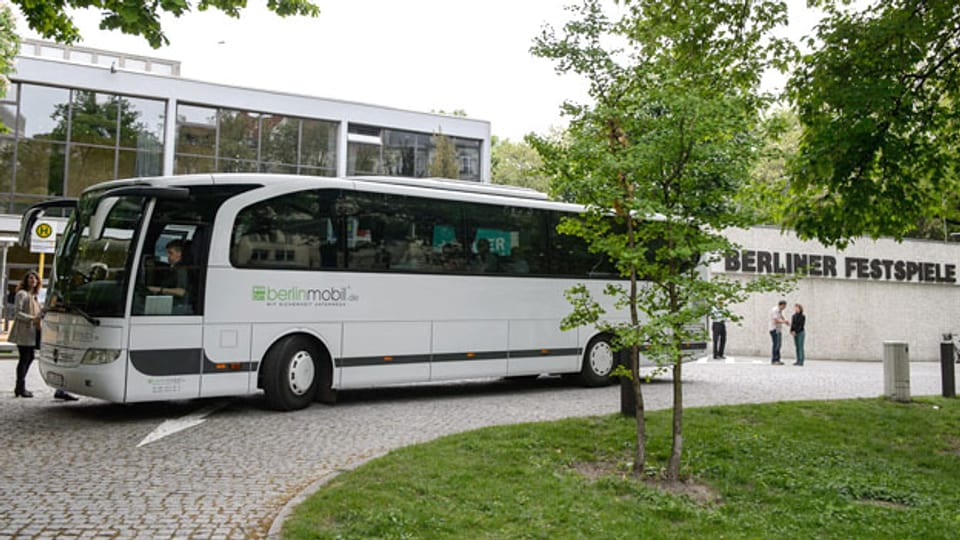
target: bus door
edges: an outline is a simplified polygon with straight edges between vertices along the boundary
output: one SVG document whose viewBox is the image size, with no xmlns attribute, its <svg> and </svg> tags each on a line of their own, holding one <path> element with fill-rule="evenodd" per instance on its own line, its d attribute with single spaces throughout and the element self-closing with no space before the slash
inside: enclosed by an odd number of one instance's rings
<svg viewBox="0 0 960 540">
<path fill-rule="evenodd" d="M 187 199 L 173 200 L 158 199 L 152 210 L 139 257 L 132 311 L 129 342 L 131 366 L 127 387 L 159 399 L 237 395 L 249 392 L 256 384 L 256 363 L 249 361 L 249 325 L 220 325 L 211 330 L 205 319 L 207 269 L 213 224 L 217 211 L 226 199 L 253 186 L 248 185 L 192 186 Z"/>
<path fill-rule="evenodd" d="M 129 337 L 128 401 L 161 400 L 195 398 L 201 396 L 201 380 L 204 364 L 202 307 L 200 303 L 202 278 L 196 264 L 198 250 L 202 250 L 204 225 L 193 220 L 174 220 L 161 200 L 156 206 L 144 239 L 135 286 Z"/>
</svg>

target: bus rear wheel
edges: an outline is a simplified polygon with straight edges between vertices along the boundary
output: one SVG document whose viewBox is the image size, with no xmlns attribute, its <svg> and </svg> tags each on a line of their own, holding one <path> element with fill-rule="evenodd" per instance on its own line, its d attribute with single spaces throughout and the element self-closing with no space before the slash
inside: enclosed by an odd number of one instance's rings
<svg viewBox="0 0 960 540">
<path fill-rule="evenodd" d="M 270 349 L 265 357 L 263 371 L 263 386 L 268 404 L 274 409 L 284 411 L 302 409 L 309 405 L 315 398 L 321 377 L 318 363 L 322 360 L 320 352 L 312 341 L 302 336 L 292 336 L 283 339 Z"/>
<path fill-rule="evenodd" d="M 612 347 L 609 336 L 599 335 L 590 340 L 584 352 L 582 367 L 578 379 L 581 384 L 588 387 L 597 387 L 610 385 L 614 382 L 611 373 L 617 364 L 618 356 Z"/>
</svg>

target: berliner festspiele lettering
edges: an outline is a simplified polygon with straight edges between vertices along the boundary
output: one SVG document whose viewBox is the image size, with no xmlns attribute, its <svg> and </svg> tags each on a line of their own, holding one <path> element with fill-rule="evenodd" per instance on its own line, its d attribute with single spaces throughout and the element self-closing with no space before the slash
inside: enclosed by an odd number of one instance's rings
<svg viewBox="0 0 960 540">
<path fill-rule="evenodd" d="M 763 274 L 796 274 L 819 277 L 880 280 L 904 282 L 945 283 L 957 283 L 956 265 L 937 262 L 859 257 L 837 257 L 832 255 L 754 250 L 742 250 L 729 253 L 724 259 L 724 271 Z"/>
</svg>

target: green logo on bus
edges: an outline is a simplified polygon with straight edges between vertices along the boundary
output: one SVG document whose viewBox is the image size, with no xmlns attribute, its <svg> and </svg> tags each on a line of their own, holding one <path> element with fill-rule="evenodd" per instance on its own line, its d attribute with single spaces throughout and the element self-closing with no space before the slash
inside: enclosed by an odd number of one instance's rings
<svg viewBox="0 0 960 540">
<path fill-rule="evenodd" d="M 347 287 L 332 287 L 320 289 L 309 289 L 298 287 L 276 288 L 258 285 L 253 285 L 252 290 L 252 300 L 256 302 L 264 302 L 271 303 L 276 302 L 321 305 L 329 305 L 333 304 L 340 305 L 358 300 L 358 296 L 349 292 Z"/>
<path fill-rule="evenodd" d="M 255 285 L 253 288 L 253 301 L 266 301 L 267 288 L 263 286 L 259 286 Z"/>
</svg>

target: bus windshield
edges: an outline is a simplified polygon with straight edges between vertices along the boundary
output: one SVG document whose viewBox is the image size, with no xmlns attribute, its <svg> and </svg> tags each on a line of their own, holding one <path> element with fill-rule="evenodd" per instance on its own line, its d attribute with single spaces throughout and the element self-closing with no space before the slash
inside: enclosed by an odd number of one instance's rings
<svg viewBox="0 0 960 540">
<path fill-rule="evenodd" d="M 127 196 L 104 199 L 100 205 L 108 207 L 103 229 L 99 238 L 91 238 L 89 223 L 101 199 L 98 192 L 86 194 L 80 201 L 77 210 L 69 221 L 56 261 L 56 278 L 49 296 L 48 307 L 53 310 L 73 311 L 89 317 L 120 317 L 124 315 L 126 294 L 134 250 L 134 240 L 144 212 L 144 198 L 140 196 Z"/>
</svg>

